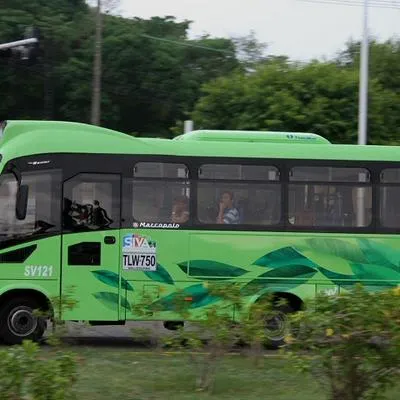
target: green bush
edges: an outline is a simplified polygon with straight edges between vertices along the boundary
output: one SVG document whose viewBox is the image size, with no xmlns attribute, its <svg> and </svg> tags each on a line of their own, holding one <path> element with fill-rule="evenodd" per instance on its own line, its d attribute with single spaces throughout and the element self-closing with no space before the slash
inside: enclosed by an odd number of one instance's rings
<svg viewBox="0 0 400 400">
<path fill-rule="evenodd" d="M 77 375 L 77 360 L 73 354 L 59 351 L 54 354 L 50 354 L 46 357 L 42 357 L 40 349 L 38 344 L 30 341 L 24 341 L 21 346 L 14 346 L 0 351 L 0 386 L 1 398 L 11 400 L 66 400 L 74 398 L 73 391 L 73 384 L 75 383 Z"/>
<path fill-rule="evenodd" d="M 32 366 L 37 354 L 37 345 L 31 342 L 24 342 L 22 346 L 16 346 L 0 351 L 0 391 L 3 399 L 18 400 L 24 399 L 28 389 L 28 375 L 33 370 Z"/>
<path fill-rule="evenodd" d="M 224 357 L 240 342 L 245 343 L 254 359 L 258 362 L 263 352 L 263 345 L 266 341 L 265 315 L 273 316 L 274 311 L 270 299 L 266 298 L 248 309 L 243 302 L 240 284 L 224 283 L 205 283 L 211 296 L 218 297 L 221 302 L 206 309 L 202 319 L 191 322 L 191 329 L 178 328 L 174 334 L 164 339 L 163 344 L 169 348 L 186 352 L 190 368 L 194 369 L 196 377 L 196 390 L 212 392 L 214 385 L 217 368 L 221 368 Z M 190 318 L 190 304 L 186 299 L 185 293 L 178 291 L 174 297 L 173 306 L 173 311 L 180 316 L 182 321 Z M 135 306 L 134 312 L 140 315 L 145 315 L 152 300 L 150 298 Z M 234 315 L 242 315 L 243 319 L 238 323 L 234 321 Z"/>
<path fill-rule="evenodd" d="M 75 398 L 73 390 L 73 385 L 76 381 L 77 377 L 77 362 L 75 357 L 72 353 L 59 351 L 53 358 L 38 360 L 36 362 L 37 367 L 31 374 L 30 392 L 33 400 L 65 400 Z"/>
<path fill-rule="evenodd" d="M 330 400 L 363 400 L 381 398 L 386 389 L 398 382 L 400 375 L 400 289 L 382 291 L 369 291 L 359 285 L 352 289 L 335 296 L 321 295 L 307 305 L 306 309 L 292 316 L 293 320 L 302 327 L 295 337 L 288 336 L 286 341 L 288 354 L 296 361 L 295 365 L 302 370 L 310 371 L 328 393 Z"/>
<path fill-rule="evenodd" d="M 41 350 L 38 344 L 31 341 L 24 341 L 22 345 L 10 347 L 0 351 L 0 398 L 12 400 L 66 400 L 74 398 L 73 386 L 77 377 L 77 357 L 72 353 L 61 348 L 61 338 L 65 331 L 65 324 L 60 318 L 61 312 L 65 309 L 71 309 L 75 307 L 76 303 L 69 292 L 60 298 L 56 297 L 52 299 L 52 309 L 45 312 L 34 310 L 38 318 L 48 319 L 52 321 L 53 329 L 46 341 L 50 346 L 49 351 Z"/>
</svg>

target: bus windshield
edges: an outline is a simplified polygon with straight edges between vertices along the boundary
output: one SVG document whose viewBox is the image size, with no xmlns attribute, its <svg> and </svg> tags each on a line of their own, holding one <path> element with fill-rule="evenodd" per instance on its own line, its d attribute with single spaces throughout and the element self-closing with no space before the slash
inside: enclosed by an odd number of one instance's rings
<svg viewBox="0 0 400 400">
<path fill-rule="evenodd" d="M 16 197 L 18 188 L 18 184 L 15 178 L 12 174 L 7 174 L 0 177 L 0 239 L 1 241 L 16 237 L 28 235 L 34 230 L 34 220 L 27 215 L 26 219 L 21 221 L 17 219 L 15 210 L 16 206 Z"/>
<path fill-rule="evenodd" d="M 5 174 L 0 176 L 0 241 L 23 237 L 46 232 L 59 228 L 59 214 L 60 210 L 59 199 L 59 194 L 55 186 L 58 176 L 57 172 L 50 171 L 38 173 L 24 173 L 22 176 L 23 183 L 29 185 L 29 193 L 26 216 L 24 220 L 18 220 L 16 216 L 16 201 L 18 186 L 16 179 L 13 174 Z"/>
</svg>

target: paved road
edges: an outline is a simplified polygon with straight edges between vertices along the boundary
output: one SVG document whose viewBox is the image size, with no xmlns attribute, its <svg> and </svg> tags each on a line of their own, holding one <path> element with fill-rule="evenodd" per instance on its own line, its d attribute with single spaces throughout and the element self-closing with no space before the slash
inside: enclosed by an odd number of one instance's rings
<svg viewBox="0 0 400 400">
<path fill-rule="evenodd" d="M 87 326 L 77 323 L 68 323 L 66 331 L 63 334 L 63 339 L 68 342 L 80 345 L 118 346 L 124 346 L 147 347 L 156 343 L 161 338 L 167 335 L 174 333 L 164 328 L 162 322 L 129 322 L 122 326 Z M 134 334 L 131 330 L 139 330 Z M 50 327 L 47 333 L 52 332 Z"/>
<path fill-rule="evenodd" d="M 124 326 L 113 326 L 85 327 L 78 324 L 70 323 L 68 327 L 68 331 L 64 336 L 64 341 L 67 343 L 77 347 L 81 346 L 98 347 L 100 352 L 102 348 L 122 348 L 140 352 L 145 351 L 153 350 L 157 348 L 157 344 L 162 345 L 160 338 L 174 333 L 164 328 L 162 322 L 129 322 Z M 131 329 L 143 329 L 149 332 L 150 336 L 147 334 L 133 337 Z M 275 351 L 265 349 L 263 353 L 267 357 L 277 357 L 278 353 Z M 237 347 L 232 353 L 238 354 L 241 352 L 240 347 Z M 185 329 L 191 329 L 190 323 Z"/>
<path fill-rule="evenodd" d="M 123 326 L 100 326 L 94 327 L 76 323 L 67 323 L 67 328 L 63 335 L 63 341 L 74 346 L 85 346 L 103 348 L 120 348 L 133 349 L 136 351 L 144 351 L 156 348 L 158 343 L 161 344 L 159 339 L 168 335 L 172 335 L 173 331 L 165 329 L 162 322 L 129 322 Z M 137 329 L 146 330 L 145 334 L 133 336 L 132 329 Z M 265 350 L 265 356 L 271 356 L 275 357 L 277 354 L 275 351 Z M 46 336 L 52 331 L 50 326 L 45 335 L 43 344 L 46 344 Z M 191 329 L 190 323 L 185 329 Z"/>
</svg>

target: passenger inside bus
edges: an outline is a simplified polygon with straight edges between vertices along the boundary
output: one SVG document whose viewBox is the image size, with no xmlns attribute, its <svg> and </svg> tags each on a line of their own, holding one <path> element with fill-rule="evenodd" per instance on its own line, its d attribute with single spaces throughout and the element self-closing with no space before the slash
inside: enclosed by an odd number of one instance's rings
<svg viewBox="0 0 400 400">
<path fill-rule="evenodd" d="M 189 217 L 189 213 L 188 208 L 189 202 L 187 197 L 185 196 L 179 196 L 174 199 L 174 201 L 171 216 L 171 221 L 174 223 L 179 223 L 179 224 L 188 222 Z"/>
<path fill-rule="evenodd" d="M 71 229 L 75 229 L 78 227 L 86 226 L 89 213 L 88 208 L 83 205 L 79 204 L 75 201 L 71 201 L 69 198 L 64 198 L 64 228 Z"/>
<path fill-rule="evenodd" d="M 112 224 L 113 220 L 108 215 L 105 209 L 100 206 L 100 202 L 94 199 L 93 204 L 80 204 L 67 198 L 64 198 L 64 229 L 71 229 L 75 230 L 81 228 L 89 228 L 94 230 L 107 227 Z"/>
<path fill-rule="evenodd" d="M 113 220 L 109 217 L 105 209 L 101 207 L 99 202 L 98 200 L 94 200 L 93 202 L 93 206 L 89 215 L 89 223 L 90 221 L 89 227 L 93 229 L 100 229 L 106 227 L 107 227 L 112 224 Z"/>
<path fill-rule="evenodd" d="M 233 193 L 229 191 L 225 191 L 222 195 L 219 205 L 219 212 L 217 218 L 217 223 L 222 224 L 236 224 L 240 223 L 240 215 L 238 209 L 234 206 L 233 201 Z"/>
<path fill-rule="evenodd" d="M 371 199 L 372 197 L 370 188 L 355 188 L 347 186 L 319 185 L 298 185 L 293 187 L 290 193 L 289 210 L 289 220 L 291 224 L 299 226 L 345 226 L 352 227 L 367 226 L 370 224 L 372 216 L 371 207 Z"/>
</svg>

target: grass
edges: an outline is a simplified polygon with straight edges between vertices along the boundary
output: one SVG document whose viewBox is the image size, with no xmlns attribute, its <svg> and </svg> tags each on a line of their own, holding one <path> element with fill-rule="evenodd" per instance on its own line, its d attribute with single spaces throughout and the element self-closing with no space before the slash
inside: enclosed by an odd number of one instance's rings
<svg viewBox="0 0 400 400">
<path fill-rule="evenodd" d="M 322 400 L 326 398 L 320 388 L 310 376 L 299 374 L 290 369 L 289 362 L 277 356 L 266 357 L 260 367 L 255 367 L 250 359 L 232 355 L 223 360 L 218 368 L 215 387 L 212 395 L 201 393 L 195 391 L 195 373 L 188 360 L 184 355 L 155 352 L 138 352 L 128 348 L 117 349 L 75 346 L 70 349 L 80 355 L 83 360 L 79 370 L 79 379 L 76 386 L 78 398 L 88 400 L 116 399 L 131 400 L 156 400 L 160 399 L 189 400 L 205 399 L 210 397 L 223 400 L 258 400 L 263 399 L 286 400 Z M 398 398 L 399 387 L 388 394 L 387 399 L 393 400 Z"/>
</svg>

